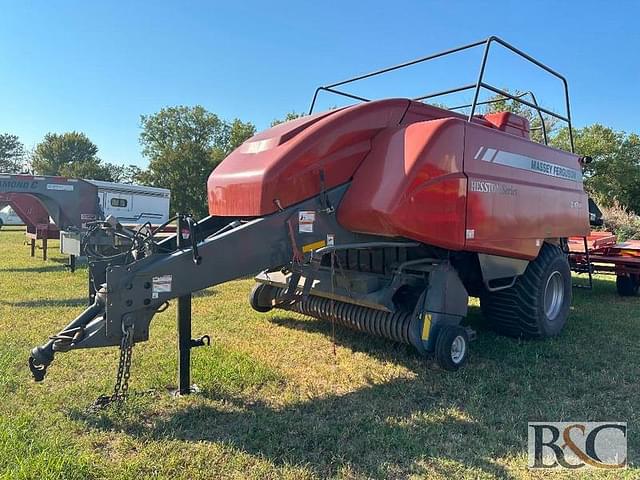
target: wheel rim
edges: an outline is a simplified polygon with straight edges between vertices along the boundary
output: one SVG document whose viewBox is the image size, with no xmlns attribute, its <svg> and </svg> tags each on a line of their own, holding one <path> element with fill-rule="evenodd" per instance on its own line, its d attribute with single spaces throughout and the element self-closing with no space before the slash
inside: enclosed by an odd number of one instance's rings
<svg viewBox="0 0 640 480">
<path fill-rule="evenodd" d="M 464 357 L 466 352 L 466 342 L 464 338 L 460 335 L 455 337 L 452 343 L 451 348 L 451 358 L 454 363 L 460 363 Z"/>
<path fill-rule="evenodd" d="M 544 298 L 545 313 L 548 319 L 553 320 L 557 317 L 563 305 L 565 292 L 564 291 L 564 284 L 562 276 L 559 271 L 554 271 L 549 277 L 546 284 Z"/>
</svg>

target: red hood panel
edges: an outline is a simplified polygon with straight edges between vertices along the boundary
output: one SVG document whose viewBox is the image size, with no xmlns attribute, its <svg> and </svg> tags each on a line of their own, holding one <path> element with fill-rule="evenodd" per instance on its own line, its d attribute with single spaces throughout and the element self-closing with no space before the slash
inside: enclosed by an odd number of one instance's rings
<svg viewBox="0 0 640 480">
<path fill-rule="evenodd" d="M 208 180 L 209 214 L 223 216 L 261 216 L 276 212 L 276 202 L 285 208 L 320 193 L 320 169 L 324 172 L 325 188 L 331 188 L 348 181 L 370 150 L 373 137 L 383 129 L 400 123 L 410 103 L 407 99 L 391 99 L 366 103 L 301 118 L 281 124 L 258 134 L 248 140 L 232 153 L 213 171 Z"/>
</svg>

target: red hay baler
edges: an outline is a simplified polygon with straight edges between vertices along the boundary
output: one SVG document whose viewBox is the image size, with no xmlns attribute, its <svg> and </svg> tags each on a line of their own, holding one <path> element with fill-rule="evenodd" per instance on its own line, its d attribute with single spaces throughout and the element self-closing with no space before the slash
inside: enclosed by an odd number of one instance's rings
<svg viewBox="0 0 640 480">
<path fill-rule="evenodd" d="M 559 73 L 496 37 L 317 89 L 309 115 L 276 126 L 247 140 L 214 170 L 208 180 L 209 217 L 198 221 L 179 214 L 177 235 L 157 242 L 153 236 L 135 239 L 131 249 L 95 264 L 106 270 L 106 282 L 99 290 L 92 305 L 47 343 L 33 349 L 29 363 L 35 378 L 41 381 L 56 351 L 119 345 L 125 360 L 135 342 L 148 340 L 151 317 L 171 299 L 178 298 L 181 393 L 189 392 L 189 350 L 206 342 L 191 339 L 190 314 L 192 292 L 244 276 L 258 274 L 249 300 L 256 311 L 265 312 L 274 308 L 294 311 L 411 345 L 422 354 L 433 354 L 441 367 L 454 371 L 468 359 L 470 328 L 463 326 L 469 295 L 479 297 L 484 317 L 498 332 L 515 337 L 543 338 L 559 334 L 567 319 L 572 297 L 567 238 L 589 234 L 589 214 L 579 156 L 531 140 L 528 120 L 508 112 L 478 115 L 479 92 L 484 89 L 531 107 L 542 117 L 543 113 L 567 122 L 571 133 L 567 83 Z M 411 99 L 401 98 L 372 101 L 343 90 L 344 85 L 480 45 L 485 47 L 477 83 Z M 539 106 L 532 93 L 530 101 L 485 83 L 483 74 L 491 45 L 502 46 L 559 79 L 564 86 L 566 113 L 562 115 Z M 466 90 L 474 92 L 468 115 L 426 104 L 423 100 Z M 313 115 L 312 110 L 320 92 L 344 95 L 362 103 Z"/>
</svg>

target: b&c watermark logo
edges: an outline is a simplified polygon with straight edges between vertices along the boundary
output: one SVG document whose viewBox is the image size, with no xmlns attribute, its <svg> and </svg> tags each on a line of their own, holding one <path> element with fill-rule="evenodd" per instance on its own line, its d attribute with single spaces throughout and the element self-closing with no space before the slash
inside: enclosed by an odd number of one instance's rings
<svg viewBox="0 0 640 480">
<path fill-rule="evenodd" d="M 627 424 L 623 422 L 528 422 L 528 447 L 529 469 L 573 469 L 590 468 L 619 469 L 627 467 Z"/>
</svg>

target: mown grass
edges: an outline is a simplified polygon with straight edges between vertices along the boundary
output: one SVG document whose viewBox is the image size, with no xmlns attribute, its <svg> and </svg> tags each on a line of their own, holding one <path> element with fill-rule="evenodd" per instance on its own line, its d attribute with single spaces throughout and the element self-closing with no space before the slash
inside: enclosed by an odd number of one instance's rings
<svg viewBox="0 0 640 480">
<path fill-rule="evenodd" d="M 202 392 L 189 398 L 173 398 L 167 393 L 176 383 L 175 307 L 155 317 L 149 342 L 134 347 L 131 389 L 149 394 L 133 397 L 124 408 L 89 414 L 87 408 L 95 398 L 112 389 L 118 352 L 113 349 L 88 350 L 59 355 L 43 385 L 31 382 L 26 362 L 29 348 L 42 342 L 81 310 L 85 300 L 86 271 L 66 272 L 52 242 L 49 262 L 30 258 L 19 231 L 0 231 L 0 478 L 328 478 L 538 478 L 544 475 L 526 469 L 527 420 L 626 420 L 629 425 L 629 458 L 636 462 L 640 445 L 636 431 L 640 414 L 640 298 L 618 298 L 612 280 L 600 276 L 593 292 L 576 290 L 570 321 L 562 336 L 546 342 L 522 342 L 501 337 L 483 329 L 477 306 L 471 306 L 470 321 L 480 329 L 467 367 L 455 374 L 442 371 L 407 348 L 337 328 L 335 356 L 331 325 L 280 311 L 262 316 L 249 308 L 245 298 L 253 282 L 244 280 L 206 290 L 194 298 L 194 335 L 211 334 L 214 346 L 193 350 L 193 378 Z M 640 478 L 640 471 L 634 466 L 623 472 L 560 472 L 553 478 Z"/>
</svg>

